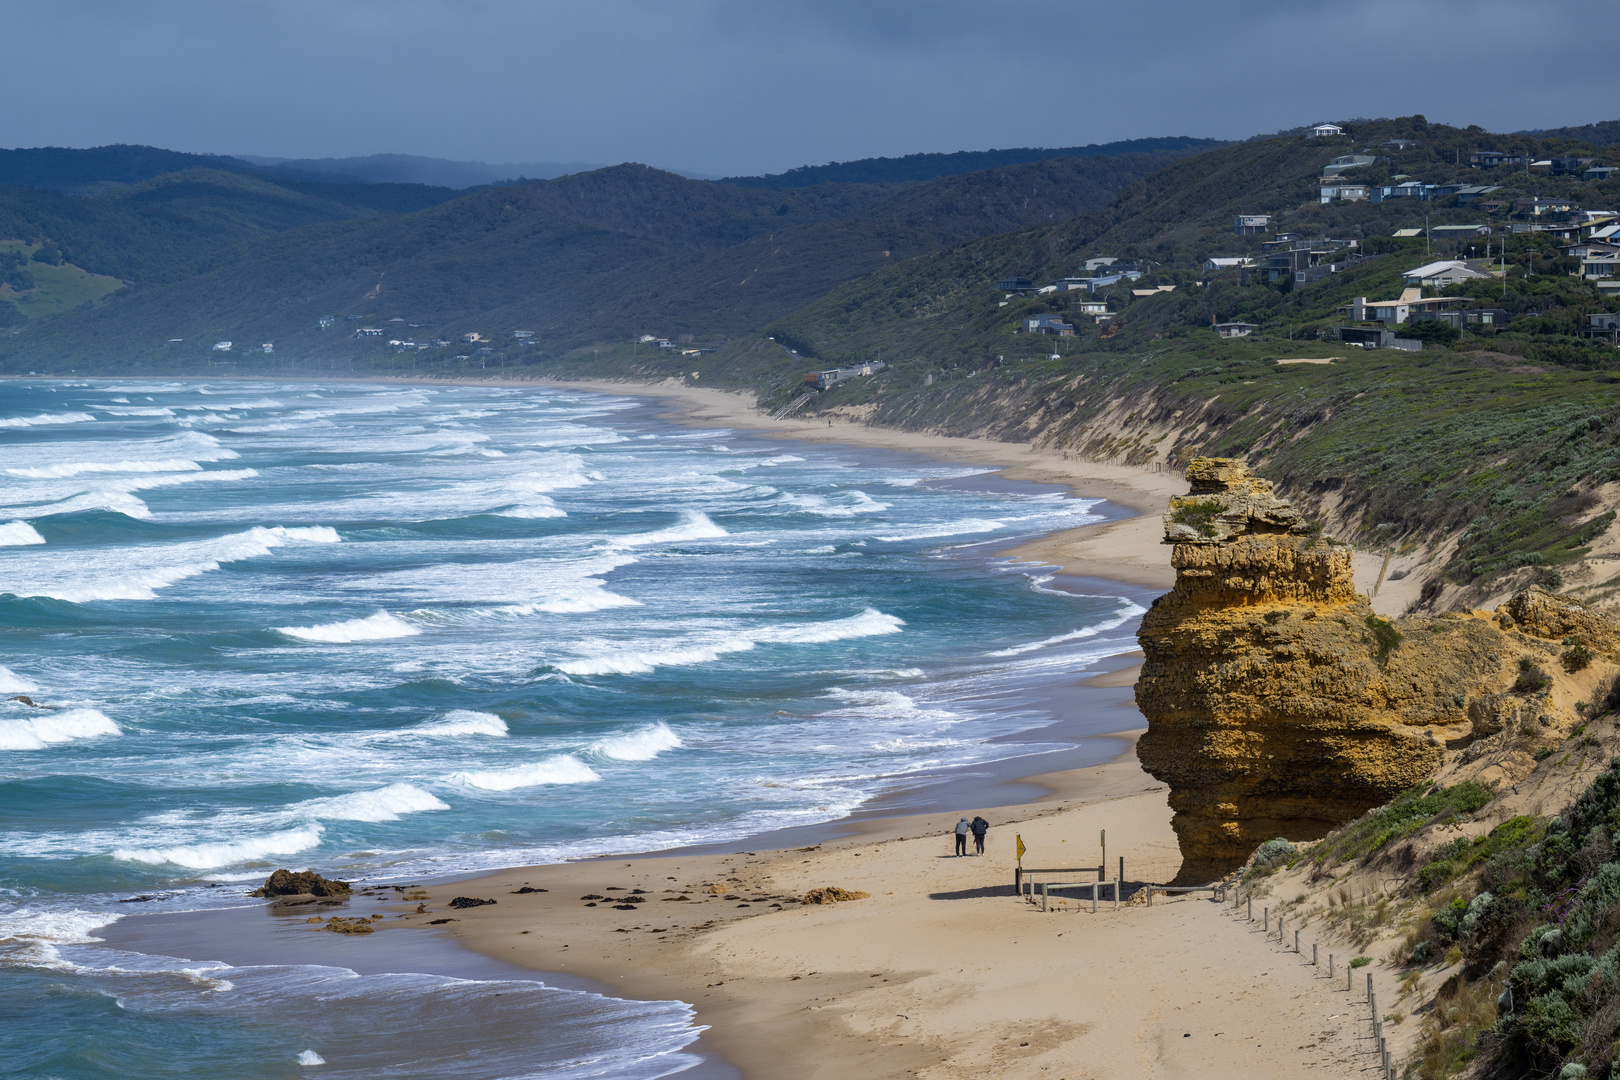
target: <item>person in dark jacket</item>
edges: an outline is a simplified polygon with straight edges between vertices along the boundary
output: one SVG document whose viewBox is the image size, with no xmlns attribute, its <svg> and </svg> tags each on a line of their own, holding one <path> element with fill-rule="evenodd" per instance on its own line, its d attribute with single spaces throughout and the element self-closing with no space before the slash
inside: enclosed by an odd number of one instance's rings
<svg viewBox="0 0 1620 1080">
<path fill-rule="evenodd" d="M 970 827 L 974 838 L 976 849 L 976 854 L 982 855 L 984 851 L 985 838 L 989 827 L 988 821 L 981 816 L 976 816 L 971 822 Z"/>
<path fill-rule="evenodd" d="M 967 853 L 966 846 L 967 836 L 971 828 L 969 819 L 962 817 L 954 828 L 955 838 L 955 855 L 964 857 Z"/>
</svg>

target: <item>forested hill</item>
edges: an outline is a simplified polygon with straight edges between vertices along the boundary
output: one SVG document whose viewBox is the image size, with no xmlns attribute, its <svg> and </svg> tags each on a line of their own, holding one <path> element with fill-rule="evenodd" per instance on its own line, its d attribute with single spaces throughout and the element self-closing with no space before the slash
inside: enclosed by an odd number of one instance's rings
<svg viewBox="0 0 1620 1080">
<path fill-rule="evenodd" d="M 820 166 L 803 166 L 777 175 L 727 177 L 721 182 L 751 187 L 777 189 L 810 186 L 823 183 L 910 183 L 1056 158 L 1087 158 L 1149 153 L 1171 155 L 1192 153 L 1228 145 L 1220 140 L 1183 137 L 1137 139 L 1067 148 L 1027 148 L 947 153 L 919 153 L 895 158 L 883 157 L 831 163 Z"/>
<path fill-rule="evenodd" d="M 1123 186 L 1160 168 L 1163 155 L 1144 154 L 1041 161 L 910 185 L 827 184 L 776 191 L 694 180 L 631 164 L 540 182 L 485 189 L 410 214 L 313 224 L 193 259 L 185 273 L 131 288 L 68 317 L 39 321 L 0 341 L 0 368 L 40 366 L 206 364 L 215 340 L 275 342 L 280 354 L 320 363 L 378 360 L 385 341 L 355 338 L 351 315 L 373 327 L 400 320 L 399 337 L 454 341 L 466 333 L 533 331 L 529 359 L 650 332 L 712 338 L 750 333 L 842 284 L 881 267 L 978 236 L 1071 218 L 1107 206 Z M 321 329 L 320 318 L 337 316 L 337 325 Z"/>
</svg>

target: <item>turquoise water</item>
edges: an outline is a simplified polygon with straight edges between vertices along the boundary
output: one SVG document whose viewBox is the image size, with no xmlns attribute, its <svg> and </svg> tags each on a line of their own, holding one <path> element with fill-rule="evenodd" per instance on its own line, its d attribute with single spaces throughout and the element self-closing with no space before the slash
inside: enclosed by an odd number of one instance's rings
<svg viewBox="0 0 1620 1080">
<path fill-rule="evenodd" d="M 35 1076 L 111 1077 L 106 1061 L 170 1052 L 205 1076 L 213 1053 L 265 1062 L 253 1075 L 293 1075 L 307 1049 L 324 1075 L 378 1075 L 398 1040 L 341 1038 L 284 1007 L 299 986 L 337 978 L 360 1013 L 383 992 L 373 978 L 307 967 L 217 971 L 97 948 L 95 930 L 141 901 L 141 912 L 229 905 L 277 865 L 379 881 L 725 840 L 839 817 L 927 772 L 1054 748 L 998 739 L 1051 722 L 1042 710 L 989 704 L 1003 691 L 1131 649 L 1138 606 L 1120 594 L 1077 595 L 990 555 L 1012 538 L 1100 520 L 1097 502 L 1041 490 L 980 490 L 967 469 L 662 425 L 632 399 L 554 390 L 364 385 L 41 381 L 0 385 L 0 693 L 32 698 L 0 704 L 0 939 L 0 1073 Z M 500 1008 L 559 1010 L 571 1035 L 546 1051 L 545 1075 L 650 1077 L 689 1065 L 690 1013 L 681 1003 L 627 1003 L 526 982 Z M 514 1044 L 511 1055 L 456 1053 L 430 1067 L 434 1076 L 528 1076 L 539 1050 Z M 430 976 L 391 976 L 399 1000 L 450 993 Z M 494 983 L 456 983 L 472 1010 Z"/>
</svg>

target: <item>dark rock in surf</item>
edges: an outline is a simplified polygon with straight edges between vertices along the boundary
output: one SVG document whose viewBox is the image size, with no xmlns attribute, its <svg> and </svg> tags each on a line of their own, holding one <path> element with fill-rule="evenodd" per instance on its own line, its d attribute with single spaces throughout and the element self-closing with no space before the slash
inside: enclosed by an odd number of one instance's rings
<svg viewBox="0 0 1620 1080">
<path fill-rule="evenodd" d="M 311 871 L 294 873 L 284 869 L 279 869 L 270 875 L 261 887 L 249 895 L 259 897 L 306 895 L 329 897 L 348 897 L 352 891 L 350 883 L 332 879 L 327 879 Z"/>
</svg>

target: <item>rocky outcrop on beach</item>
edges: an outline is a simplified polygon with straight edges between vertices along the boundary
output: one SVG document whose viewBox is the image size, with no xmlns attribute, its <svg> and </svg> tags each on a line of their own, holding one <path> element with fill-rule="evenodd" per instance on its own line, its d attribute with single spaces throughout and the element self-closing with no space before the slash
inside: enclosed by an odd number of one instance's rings
<svg viewBox="0 0 1620 1080">
<path fill-rule="evenodd" d="M 1146 657 L 1135 695 L 1149 726 L 1137 748 L 1144 769 L 1167 784 L 1184 861 L 1180 882 L 1207 882 L 1241 865 L 1259 844 L 1277 837 L 1310 841 L 1443 771 L 1488 782 L 1514 779 L 1529 772 L 1536 739 L 1579 722 L 1576 703 L 1620 652 L 1614 623 L 1571 602 L 1535 589 L 1515 597 L 1498 613 L 1468 612 L 1433 618 L 1385 621 L 1353 587 L 1350 548 L 1322 536 L 1239 459 L 1195 459 L 1187 469 L 1190 493 L 1173 499 L 1164 521 L 1177 583 L 1144 617 L 1138 637 Z M 1572 639 L 1585 649 L 1578 661 L 1568 661 Z"/>
<path fill-rule="evenodd" d="M 248 895 L 259 897 L 271 897 L 301 895 L 309 895 L 323 897 L 347 897 L 353 892 L 349 882 L 325 878 L 311 871 L 295 872 L 279 869 L 270 875 L 262 886 Z"/>
</svg>

